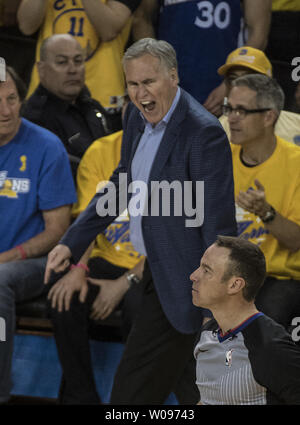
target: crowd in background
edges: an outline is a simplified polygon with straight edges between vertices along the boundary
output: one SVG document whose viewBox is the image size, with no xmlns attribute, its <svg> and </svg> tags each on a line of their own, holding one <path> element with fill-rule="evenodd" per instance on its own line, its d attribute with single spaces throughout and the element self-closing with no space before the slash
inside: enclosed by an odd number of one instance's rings
<svg viewBox="0 0 300 425">
<path fill-rule="evenodd" d="M 292 317 L 300 316 L 299 273 L 299 207 L 300 85 L 300 2 L 296 0 L 244 0 L 197 2 L 193 1 L 125 0 L 90 1 L 82 0 L 0 0 L 0 53 L 7 65 L 8 87 L 18 99 L 11 100 L 14 111 L 16 129 L 3 138 L 0 153 L 0 200 L 17 197 L 25 183 L 21 173 L 32 166 L 32 157 L 36 168 L 42 171 L 34 176 L 36 187 L 35 198 L 21 208 L 28 212 L 28 222 L 23 217 L 0 245 L 0 263 L 3 279 L 0 283 L 0 296 L 10 301 L 0 306 L 9 318 L 11 338 L 7 348 L 0 353 L 0 403 L 8 401 L 15 315 L 14 302 L 46 294 L 43 278 L 48 253 L 55 247 L 70 224 L 86 209 L 101 181 L 108 181 L 122 157 L 123 122 L 129 99 L 134 103 L 132 86 L 126 88 L 123 58 L 124 52 L 136 42 L 145 38 L 164 40 L 173 46 L 177 54 L 179 87 L 190 94 L 221 123 L 231 144 L 235 190 L 237 233 L 259 245 L 264 242 L 263 249 L 267 264 L 268 282 L 257 298 L 258 308 L 291 332 Z M 98 403 L 88 345 L 89 319 L 104 319 L 119 307 L 122 312 L 122 335 L 125 343 L 138 313 L 141 296 L 139 284 L 149 273 L 145 249 L 137 250 L 131 239 L 131 219 L 127 213 L 119 217 L 98 235 L 67 272 L 58 274 L 47 295 L 49 301 L 57 346 L 64 373 L 61 390 L 61 403 Z M 31 138 L 35 140 L 25 153 L 18 148 L 12 153 L 8 149 L 11 139 L 23 143 Z M 186 398 L 179 392 L 182 403 L 195 402 L 197 394 L 186 391 Z M 242 135 L 251 136 L 253 144 L 241 149 Z M 16 288 L 16 282 L 24 275 L 27 282 L 22 290 Z M 0 234 L 10 226 L 8 214 L 0 226 Z M 151 102 L 142 106 L 146 116 L 152 107 Z M 18 158 L 9 171 L 3 171 L 12 163 L 11 154 Z M 45 140 L 44 152 L 40 152 L 37 141 Z M 247 128 L 240 123 L 247 117 L 252 120 Z M 18 269 L 8 266 L 17 262 L 26 264 Z M 12 177 L 19 178 L 17 190 Z M 27 226 L 31 228 L 28 234 L 22 230 Z M 274 180 L 278 186 L 276 194 L 273 187 Z M 261 122 L 261 112 L 266 114 Z"/>
</svg>

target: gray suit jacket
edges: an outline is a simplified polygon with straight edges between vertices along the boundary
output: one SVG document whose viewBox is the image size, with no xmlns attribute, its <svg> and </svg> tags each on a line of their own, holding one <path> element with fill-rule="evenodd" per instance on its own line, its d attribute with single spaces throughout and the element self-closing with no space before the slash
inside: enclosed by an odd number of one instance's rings
<svg viewBox="0 0 300 425">
<path fill-rule="evenodd" d="M 180 99 L 167 127 L 151 169 L 147 193 L 151 195 L 151 182 L 155 181 L 160 182 L 165 181 L 171 183 L 177 181 L 184 187 L 185 182 L 193 182 L 191 192 L 184 190 L 181 200 L 182 215 L 172 214 L 175 200 L 170 196 L 170 208 L 171 216 L 164 216 L 162 212 L 162 201 L 159 207 L 159 216 L 150 215 L 142 218 L 142 227 L 147 256 L 156 289 L 164 311 L 171 324 L 181 333 L 191 333 L 199 330 L 202 320 L 202 309 L 193 306 L 192 301 L 190 274 L 199 266 L 201 257 L 208 246 L 216 240 L 217 234 L 236 236 L 236 228 L 231 151 L 226 135 L 217 119 L 182 89 Z M 115 215 L 100 217 L 96 212 L 97 203 L 103 194 L 96 194 L 87 208 L 72 225 L 61 241 L 70 248 L 75 262 L 79 259 L 92 240 L 112 222 L 120 213 L 117 202 Z M 140 113 L 134 105 L 130 104 L 127 109 L 124 121 L 124 132 L 120 164 L 110 179 L 115 185 L 117 198 L 124 195 L 131 180 L 131 163 L 144 126 Z M 187 206 L 192 199 L 191 207 L 196 207 L 201 223 L 201 210 L 204 215 L 204 222 L 199 226 L 193 227 L 186 225 L 191 218 Z M 119 184 L 119 173 L 127 174 L 127 185 Z M 201 194 L 201 185 L 195 183 L 204 181 L 204 200 Z M 148 203 L 151 212 L 151 196 Z"/>
</svg>

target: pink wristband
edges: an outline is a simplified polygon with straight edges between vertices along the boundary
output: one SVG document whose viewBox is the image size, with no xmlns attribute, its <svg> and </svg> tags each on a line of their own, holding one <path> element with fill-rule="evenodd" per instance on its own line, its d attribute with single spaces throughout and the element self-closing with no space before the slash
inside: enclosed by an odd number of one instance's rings
<svg viewBox="0 0 300 425">
<path fill-rule="evenodd" d="M 16 245 L 16 248 L 19 252 L 21 255 L 22 260 L 25 260 L 27 257 L 26 253 L 22 245 L 18 245 L 17 247 Z"/>
<path fill-rule="evenodd" d="M 81 268 L 85 270 L 87 274 L 88 275 L 90 271 L 89 267 L 86 265 L 82 263 L 77 263 L 76 265 L 74 264 L 71 265 L 71 269 L 77 268 Z"/>
</svg>

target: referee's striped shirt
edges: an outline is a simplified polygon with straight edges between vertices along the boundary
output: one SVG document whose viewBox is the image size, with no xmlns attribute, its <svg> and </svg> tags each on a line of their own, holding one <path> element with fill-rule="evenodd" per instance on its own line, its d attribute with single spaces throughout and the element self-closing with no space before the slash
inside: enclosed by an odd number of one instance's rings
<svg viewBox="0 0 300 425">
<path fill-rule="evenodd" d="M 199 389 L 202 404 L 219 405 L 254 405 L 277 404 L 300 404 L 300 348 L 296 346 L 282 326 L 277 324 L 273 320 L 261 313 L 257 313 L 246 320 L 237 327 L 222 335 L 215 320 L 211 320 L 203 328 L 200 340 L 196 346 L 194 354 L 197 362 L 196 377 L 196 383 Z"/>
</svg>

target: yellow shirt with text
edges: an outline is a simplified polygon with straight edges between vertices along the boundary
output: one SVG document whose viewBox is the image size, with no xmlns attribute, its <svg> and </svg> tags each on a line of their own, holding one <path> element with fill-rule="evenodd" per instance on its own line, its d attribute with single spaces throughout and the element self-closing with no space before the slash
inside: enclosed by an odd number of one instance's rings
<svg viewBox="0 0 300 425">
<path fill-rule="evenodd" d="M 241 191 L 245 192 L 250 188 L 257 189 L 253 180 L 258 179 L 264 187 L 267 201 L 284 217 L 300 225 L 300 147 L 292 144 L 278 137 L 277 138 L 277 145 L 272 155 L 264 162 L 254 167 L 248 167 L 243 164 L 240 159 L 240 154 L 241 146 L 231 144 L 233 163 L 233 167 L 235 190 L 235 199 Z M 277 239 L 268 232 L 260 218 L 236 205 L 236 216 L 238 227 L 238 234 L 260 246 L 266 258 L 267 270 L 268 275 L 283 279 L 293 279 L 300 280 L 300 250 L 293 253 L 278 243 Z"/>
<path fill-rule="evenodd" d="M 92 98 L 97 100 L 106 108 L 119 106 L 119 100 L 124 94 L 125 85 L 122 64 L 122 59 L 124 51 L 130 32 L 132 19 L 130 18 L 123 29 L 116 38 L 111 41 L 102 43 L 87 16 L 82 5 L 81 0 L 45 0 L 47 3 L 47 9 L 45 19 L 39 32 L 36 53 L 36 61 L 39 61 L 39 53 L 41 42 L 46 38 L 54 34 L 68 33 L 74 36 L 86 52 L 86 84 L 90 91 Z M 31 95 L 39 83 L 39 79 L 36 64 L 33 69 L 27 97 Z M 105 3 L 107 0 L 101 0 Z"/>
<path fill-rule="evenodd" d="M 77 175 L 77 191 L 78 201 L 73 207 L 72 214 L 75 218 L 85 209 L 101 185 L 103 181 L 108 181 L 113 172 L 119 163 L 123 131 L 119 131 L 108 136 L 96 140 L 86 151 L 79 165 Z M 132 269 L 143 257 L 135 251 L 130 241 L 129 226 L 129 219 L 127 211 L 120 216 L 102 233 L 97 236 L 91 257 L 100 257 L 117 266 Z"/>
</svg>

